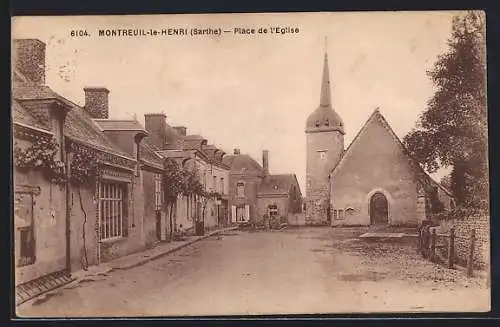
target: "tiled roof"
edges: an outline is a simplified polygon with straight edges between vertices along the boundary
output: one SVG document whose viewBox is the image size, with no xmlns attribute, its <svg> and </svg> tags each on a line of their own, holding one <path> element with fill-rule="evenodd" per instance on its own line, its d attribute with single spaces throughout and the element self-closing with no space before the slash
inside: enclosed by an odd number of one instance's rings
<svg viewBox="0 0 500 327">
<path fill-rule="evenodd" d="M 104 131 L 108 130 L 123 131 L 127 130 L 130 131 L 142 131 L 147 133 L 143 126 L 136 120 L 125 120 L 105 119 L 92 119 L 98 125 L 100 129 Z"/>
<path fill-rule="evenodd" d="M 145 161 L 145 163 L 150 164 L 157 167 L 158 168 L 162 168 L 163 164 L 162 159 L 160 155 L 156 153 L 155 148 L 150 145 L 143 140 L 140 144 L 139 146 L 140 156 L 143 161 Z"/>
<path fill-rule="evenodd" d="M 223 157 L 223 163 L 231 168 L 231 171 L 236 172 L 243 172 L 244 169 L 247 172 L 252 172 L 262 174 L 262 168 L 258 162 L 248 155 L 241 154 L 239 155 L 231 155 Z"/>
<path fill-rule="evenodd" d="M 16 122 L 35 127 L 36 128 L 45 130 L 49 131 L 49 128 L 44 124 L 36 118 L 25 108 L 18 102 L 14 99 L 12 102 L 12 116 L 13 122 Z"/>
<path fill-rule="evenodd" d="M 110 139 L 105 136 L 91 117 L 83 108 L 79 106 L 59 95 L 46 86 L 38 86 L 18 85 L 13 88 L 12 93 L 14 100 L 34 100 L 55 99 L 65 104 L 70 109 L 67 114 L 65 121 L 65 136 L 87 144 L 97 149 L 110 153 L 126 157 L 133 160 L 128 154 L 117 147 Z"/>
<path fill-rule="evenodd" d="M 296 178 L 294 174 L 284 174 L 282 175 L 269 175 L 264 178 L 259 186 L 258 194 L 274 195 L 283 194 L 288 194 L 290 189 L 292 185 L 296 183 Z"/>
</svg>

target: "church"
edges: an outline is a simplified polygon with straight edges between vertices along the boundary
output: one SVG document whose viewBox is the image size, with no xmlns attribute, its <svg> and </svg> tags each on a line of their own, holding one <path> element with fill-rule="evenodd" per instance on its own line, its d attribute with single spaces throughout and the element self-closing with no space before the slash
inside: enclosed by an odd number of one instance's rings
<svg viewBox="0 0 500 327">
<path fill-rule="evenodd" d="M 342 118 L 332 107 L 327 53 L 325 53 L 323 67 L 320 101 L 319 107 L 312 112 L 307 119 L 305 132 L 307 144 L 306 181 L 306 202 L 305 225 L 353 226 L 382 225 L 402 225 L 413 226 L 430 217 L 431 213 L 447 210 L 454 207 L 454 200 L 450 192 L 430 177 L 415 159 L 411 157 L 406 149 L 378 108 L 375 109 L 349 146 L 344 146 L 345 127 Z"/>
</svg>

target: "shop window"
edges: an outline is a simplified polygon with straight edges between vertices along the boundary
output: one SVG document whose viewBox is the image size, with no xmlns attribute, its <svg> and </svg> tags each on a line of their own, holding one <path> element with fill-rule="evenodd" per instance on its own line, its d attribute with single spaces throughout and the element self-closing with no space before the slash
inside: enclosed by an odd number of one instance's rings
<svg viewBox="0 0 500 327">
<path fill-rule="evenodd" d="M 100 239 L 104 240 L 126 236 L 128 235 L 128 227 L 126 219 L 127 211 L 126 188 L 126 183 L 121 183 L 107 182 L 101 182 L 100 188 L 99 203 L 100 211 L 99 209 L 100 219 Z"/>
</svg>

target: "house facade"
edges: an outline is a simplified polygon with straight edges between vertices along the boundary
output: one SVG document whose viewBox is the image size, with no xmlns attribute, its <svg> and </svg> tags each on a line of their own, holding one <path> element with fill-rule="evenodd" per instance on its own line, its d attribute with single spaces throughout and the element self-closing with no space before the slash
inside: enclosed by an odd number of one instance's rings
<svg viewBox="0 0 500 327">
<path fill-rule="evenodd" d="M 228 192 L 229 168 L 222 160 L 225 152 L 213 145 L 209 144 L 207 139 L 199 135 L 188 135 L 186 126 L 170 126 L 166 121 L 166 116 L 161 113 L 145 114 L 145 124 L 151 140 L 157 149 L 156 154 L 165 159 L 169 158 L 175 160 L 180 167 L 196 171 L 206 193 L 211 193 L 215 195 L 209 198 L 193 195 L 180 195 L 172 212 L 174 229 L 194 230 L 196 221 L 203 221 L 205 228 L 210 229 L 228 224 Z"/>
<path fill-rule="evenodd" d="M 21 302 L 43 290 L 36 286 L 42 284 L 52 286 L 69 281 L 71 272 L 87 268 L 149 247 L 167 233 L 168 225 L 159 226 L 157 217 L 165 217 L 160 180 L 163 170 L 163 161 L 154 148 L 142 142 L 149 134 L 136 120 L 117 120 L 109 119 L 108 89 L 101 87 L 84 88 L 85 104 L 80 106 L 54 92 L 45 82 L 45 43 L 35 39 L 23 39 L 13 41 L 13 64 L 12 107 L 14 162 L 13 176 L 14 186 L 14 222 L 17 301 Z"/>
<path fill-rule="evenodd" d="M 449 191 L 433 180 L 409 154 L 377 107 L 348 147 L 344 150 L 344 123 L 336 111 L 332 108 L 328 67 L 328 60 L 325 53 L 321 90 L 320 105 L 308 118 L 306 124 L 307 152 L 307 183 L 306 224 L 321 225 L 417 225 L 426 218 L 429 212 L 435 210 L 430 204 L 439 202 L 443 210 L 448 210 L 455 203 Z"/>
<path fill-rule="evenodd" d="M 265 217 L 279 218 L 287 220 L 291 214 L 302 212 L 302 195 L 295 174 L 270 174 L 269 169 L 269 154 L 267 150 L 263 150 L 262 161 L 262 166 L 250 156 L 246 154 L 241 154 L 239 149 L 235 149 L 233 155 L 225 156 L 224 161 L 231 169 L 229 180 L 229 205 L 231 209 L 230 215 L 232 223 L 237 223 L 254 222 L 259 223 L 264 221 Z"/>
</svg>

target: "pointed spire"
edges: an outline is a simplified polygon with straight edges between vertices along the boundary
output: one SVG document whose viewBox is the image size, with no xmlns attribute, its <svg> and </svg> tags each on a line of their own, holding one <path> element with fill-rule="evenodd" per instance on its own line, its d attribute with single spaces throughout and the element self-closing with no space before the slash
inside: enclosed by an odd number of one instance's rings
<svg viewBox="0 0 500 327">
<path fill-rule="evenodd" d="M 321 89 L 320 102 L 320 106 L 323 107 L 331 107 L 330 83 L 329 73 L 328 60 L 326 49 L 325 48 L 324 62 L 322 81 Z M 325 40 L 325 46 L 326 48 L 326 38 Z"/>
</svg>

